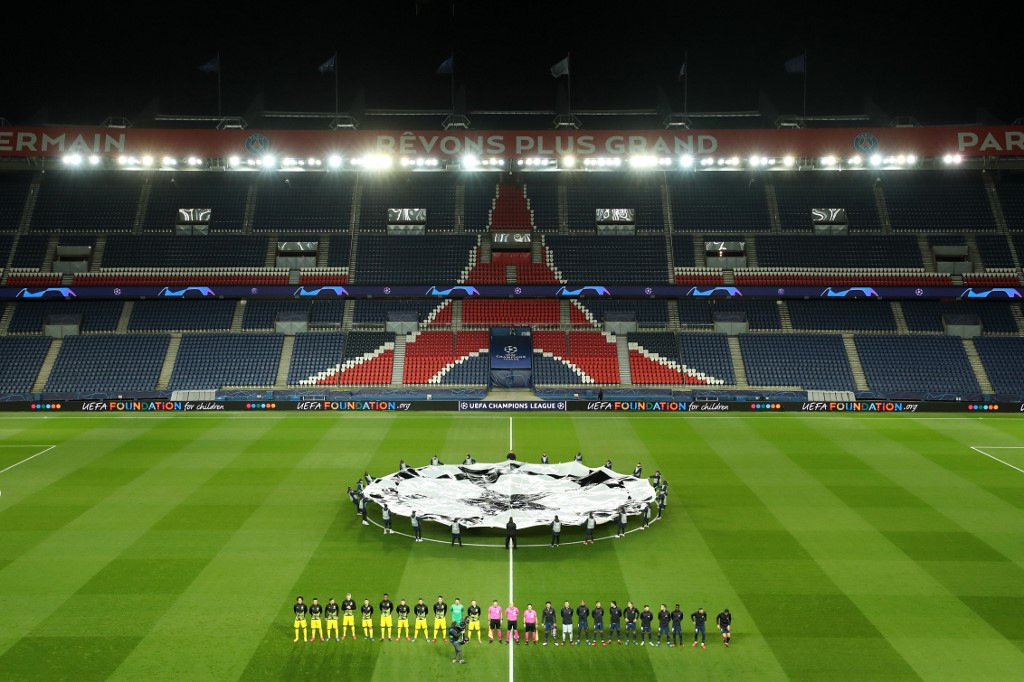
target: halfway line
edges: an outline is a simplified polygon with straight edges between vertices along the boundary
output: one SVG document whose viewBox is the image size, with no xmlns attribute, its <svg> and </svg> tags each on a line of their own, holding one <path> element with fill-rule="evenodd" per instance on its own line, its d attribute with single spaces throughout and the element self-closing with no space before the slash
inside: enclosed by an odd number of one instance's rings
<svg viewBox="0 0 1024 682">
<path fill-rule="evenodd" d="M 514 549 L 508 545 L 507 549 L 509 556 L 509 604 L 513 604 L 513 561 Z M 509 682 L 513 682 L 514 673 L 513 654 L 513 648 L 511 638 L 509 642 L 508 650 L 509 654 L 508 665 L 508 678 Z M 513 430 L 512 415 L 509 418 L 509 451 L 513 452 Z M 511 498 L 510 501 L 510 511 L 511 513 Z M 509 545 L 507 539 L 505 544 Z"/>
<path fill-rule="evenodd" d="M 509 556 L 509 604 L 513 604 L 513 559 L 514 551 L 511 546 L 507 549 Z M 509 660 L 508 663 L 508 676 L 509 682 L 513 681 L 514 670 L 513 659 L 513 647 L 511 638 L 508 643 Z"/>
</svg>

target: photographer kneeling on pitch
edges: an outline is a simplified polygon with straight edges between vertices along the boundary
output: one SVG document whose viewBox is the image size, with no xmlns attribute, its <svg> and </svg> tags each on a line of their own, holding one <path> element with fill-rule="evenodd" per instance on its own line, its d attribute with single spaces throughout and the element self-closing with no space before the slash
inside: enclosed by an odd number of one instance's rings
<svg viewBox="0 0 1024 682">
<path fill-rule="evenodd" d="M 449 640 L 454 647 L 453 663 L 465 664 L 463 654 L 463 645 L 469 641 L 465 634 L 468 619 L 464 619 L 459 622 L 453 621 L 448 631 Z"/>
</svg>

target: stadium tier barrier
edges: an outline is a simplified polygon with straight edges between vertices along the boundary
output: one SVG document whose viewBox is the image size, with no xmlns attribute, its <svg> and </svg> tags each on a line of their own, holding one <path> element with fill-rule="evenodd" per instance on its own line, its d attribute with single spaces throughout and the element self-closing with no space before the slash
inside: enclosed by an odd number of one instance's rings
<svg viewBox="0 0 1024 682">
<path fill-rule="evenodd" d="M 799 401 L 633 400 L 512 400 L 502 401 L 471 399 L 457 400 L 372 400 L 355 398 L 341 399 L 278 400 L 271 397 L 257 400 L 104 399 L 67 401 L 0 401 L 0 412 L 28 411 L 49 414 L 88 412 L 97 413 L 175 412 L 194 413 L 230 411 L 249 412 L 401 412 L 406 411 L 471 412 L 595 412 L 645 413 L 680 416 L 691 413 L 720 412 L 758 414 L 777 412 L 915 414 L 920 412 L 1024 414 L 1024 402 L 1003 403 L 960 401 L 873 400 Z"/>
</svg>

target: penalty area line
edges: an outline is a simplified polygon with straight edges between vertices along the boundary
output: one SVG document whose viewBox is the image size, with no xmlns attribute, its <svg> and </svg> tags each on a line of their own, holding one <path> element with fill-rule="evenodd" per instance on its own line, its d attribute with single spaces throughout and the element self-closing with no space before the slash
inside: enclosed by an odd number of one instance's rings
<svg viewBox="0 0 1024 682">
<path fill-rule="evenodd" d="M 1018 467 L 994 456 L 988 453 L 983 449 L 977 446 L 971 446 L 971 449 L 987 457 L 996 461 L 1021 473 L 1024 473 L 1024 469 Z M 992 446 L 985 449 L 1022 449 L 1014 446 Z"/>
<path fill-rule="evenodd" d="M 32 455 L 1 470 L 0 471 L 0 475 L 22 464 L 48 452 L 56 447 L 56 445 L 50 445 L 43 450 Z M 24 447 L 26 446 L 10 445 L 6 445 L 2 447 Z"/>
</svg>

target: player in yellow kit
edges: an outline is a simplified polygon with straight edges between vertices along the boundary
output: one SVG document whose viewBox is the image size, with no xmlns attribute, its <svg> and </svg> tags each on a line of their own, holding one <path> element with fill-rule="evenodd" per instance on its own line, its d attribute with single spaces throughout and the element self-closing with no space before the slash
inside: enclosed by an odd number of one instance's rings
<svg viewBox="0 0 1024 682">
<path fill-rule="evenodd" d="M 444 602 L 443 597 L 439 595 L 437 601 L 433 606 L 434 616 L 434 628 L 433 641 L 437 642 L 437 634 L 440 630 L 442 634 L 443 641 L 447 641 L 447 621 L 448 605 Z"/>
<path fill-rule="evenodd" d="M 353 639 L 356 639 L 355 613 L 356 609 L 356 604 L 352 597 L 351 593 L 348 593 L 343 601 L 341 605 L 342 614 L 341 639 L 345 639 L 350 628 Z"/>
<path fill-rule="evenodd" d="M 368 599 L 364 599 L 364 602 L 361 608 L 362 621 L 361 621 L 364 639 L 367 640 L 373 641 L 373 626 L 372 617 L 374 612 L 374 608 L 370 603 Z"/>
<path fill-rule="evenodd" d="M 388 640 L 392 641 L 392 613 L 394 609 L 394 605 L 386 592 L 382 600 L 379 604 L 380 614 L 380 638 L 383 643 L 386 634 Z"/>
<path fill-rule="evenodd" d="M 481 624 L 480 626 L 481 610 L 476 601 L 474 598 L 467 610 L 468 618 L 468 624 L 467 637 L 470 638 L 475 630 L 478 638 L 478 642 L 482 641 Z"/>
<path fill-rule="evenodd" d="M 314 597 L 309 608 L 311 627 L 309 641 L 312 642 L 318 635 L 321 642 L 324 641 L 322 622 L 322 606 L 318 603 L 318 599 Z"/>
<path fill-rule="evenodd" d="M 303 641 L 306 641 L 307 629 L 308 625 L 306 619 L 307 607 L 303 601 L 303 597 L 299 595 L 293 607 L 294 616 L 295 642 L 299 641 L 299 631 L 301 627 Z"/>
<path fill-rule="evenodd" d="M 341 641 L 338 633 L 338 623 L 339 607 L 334 598 L 332 596 L 325 608 L 326 619 L 327 621 L 327 639 L 330 640 L 332 631 L 333 629 L 335 640 L 337 641 Z"/>
<path fill-rule="evenodd" d="M 409 620 L 410 608 L 405 599 L 401 599 L 399 604 L 396 608 L 397 618 L 397 632 L 396 641 L 401 640 L 404 629 L 406 641 L 410 641 Z"/>
<path fill-rule="evenodd" d="M 413 609 L 415 618 L 414 633 L 413 641 L 417 641 L 421 630 L 425 639 L 429 642 L 429 636 L 427 624 L 428 608 L 423 599 L 419 598 Z"/>
</svg>

